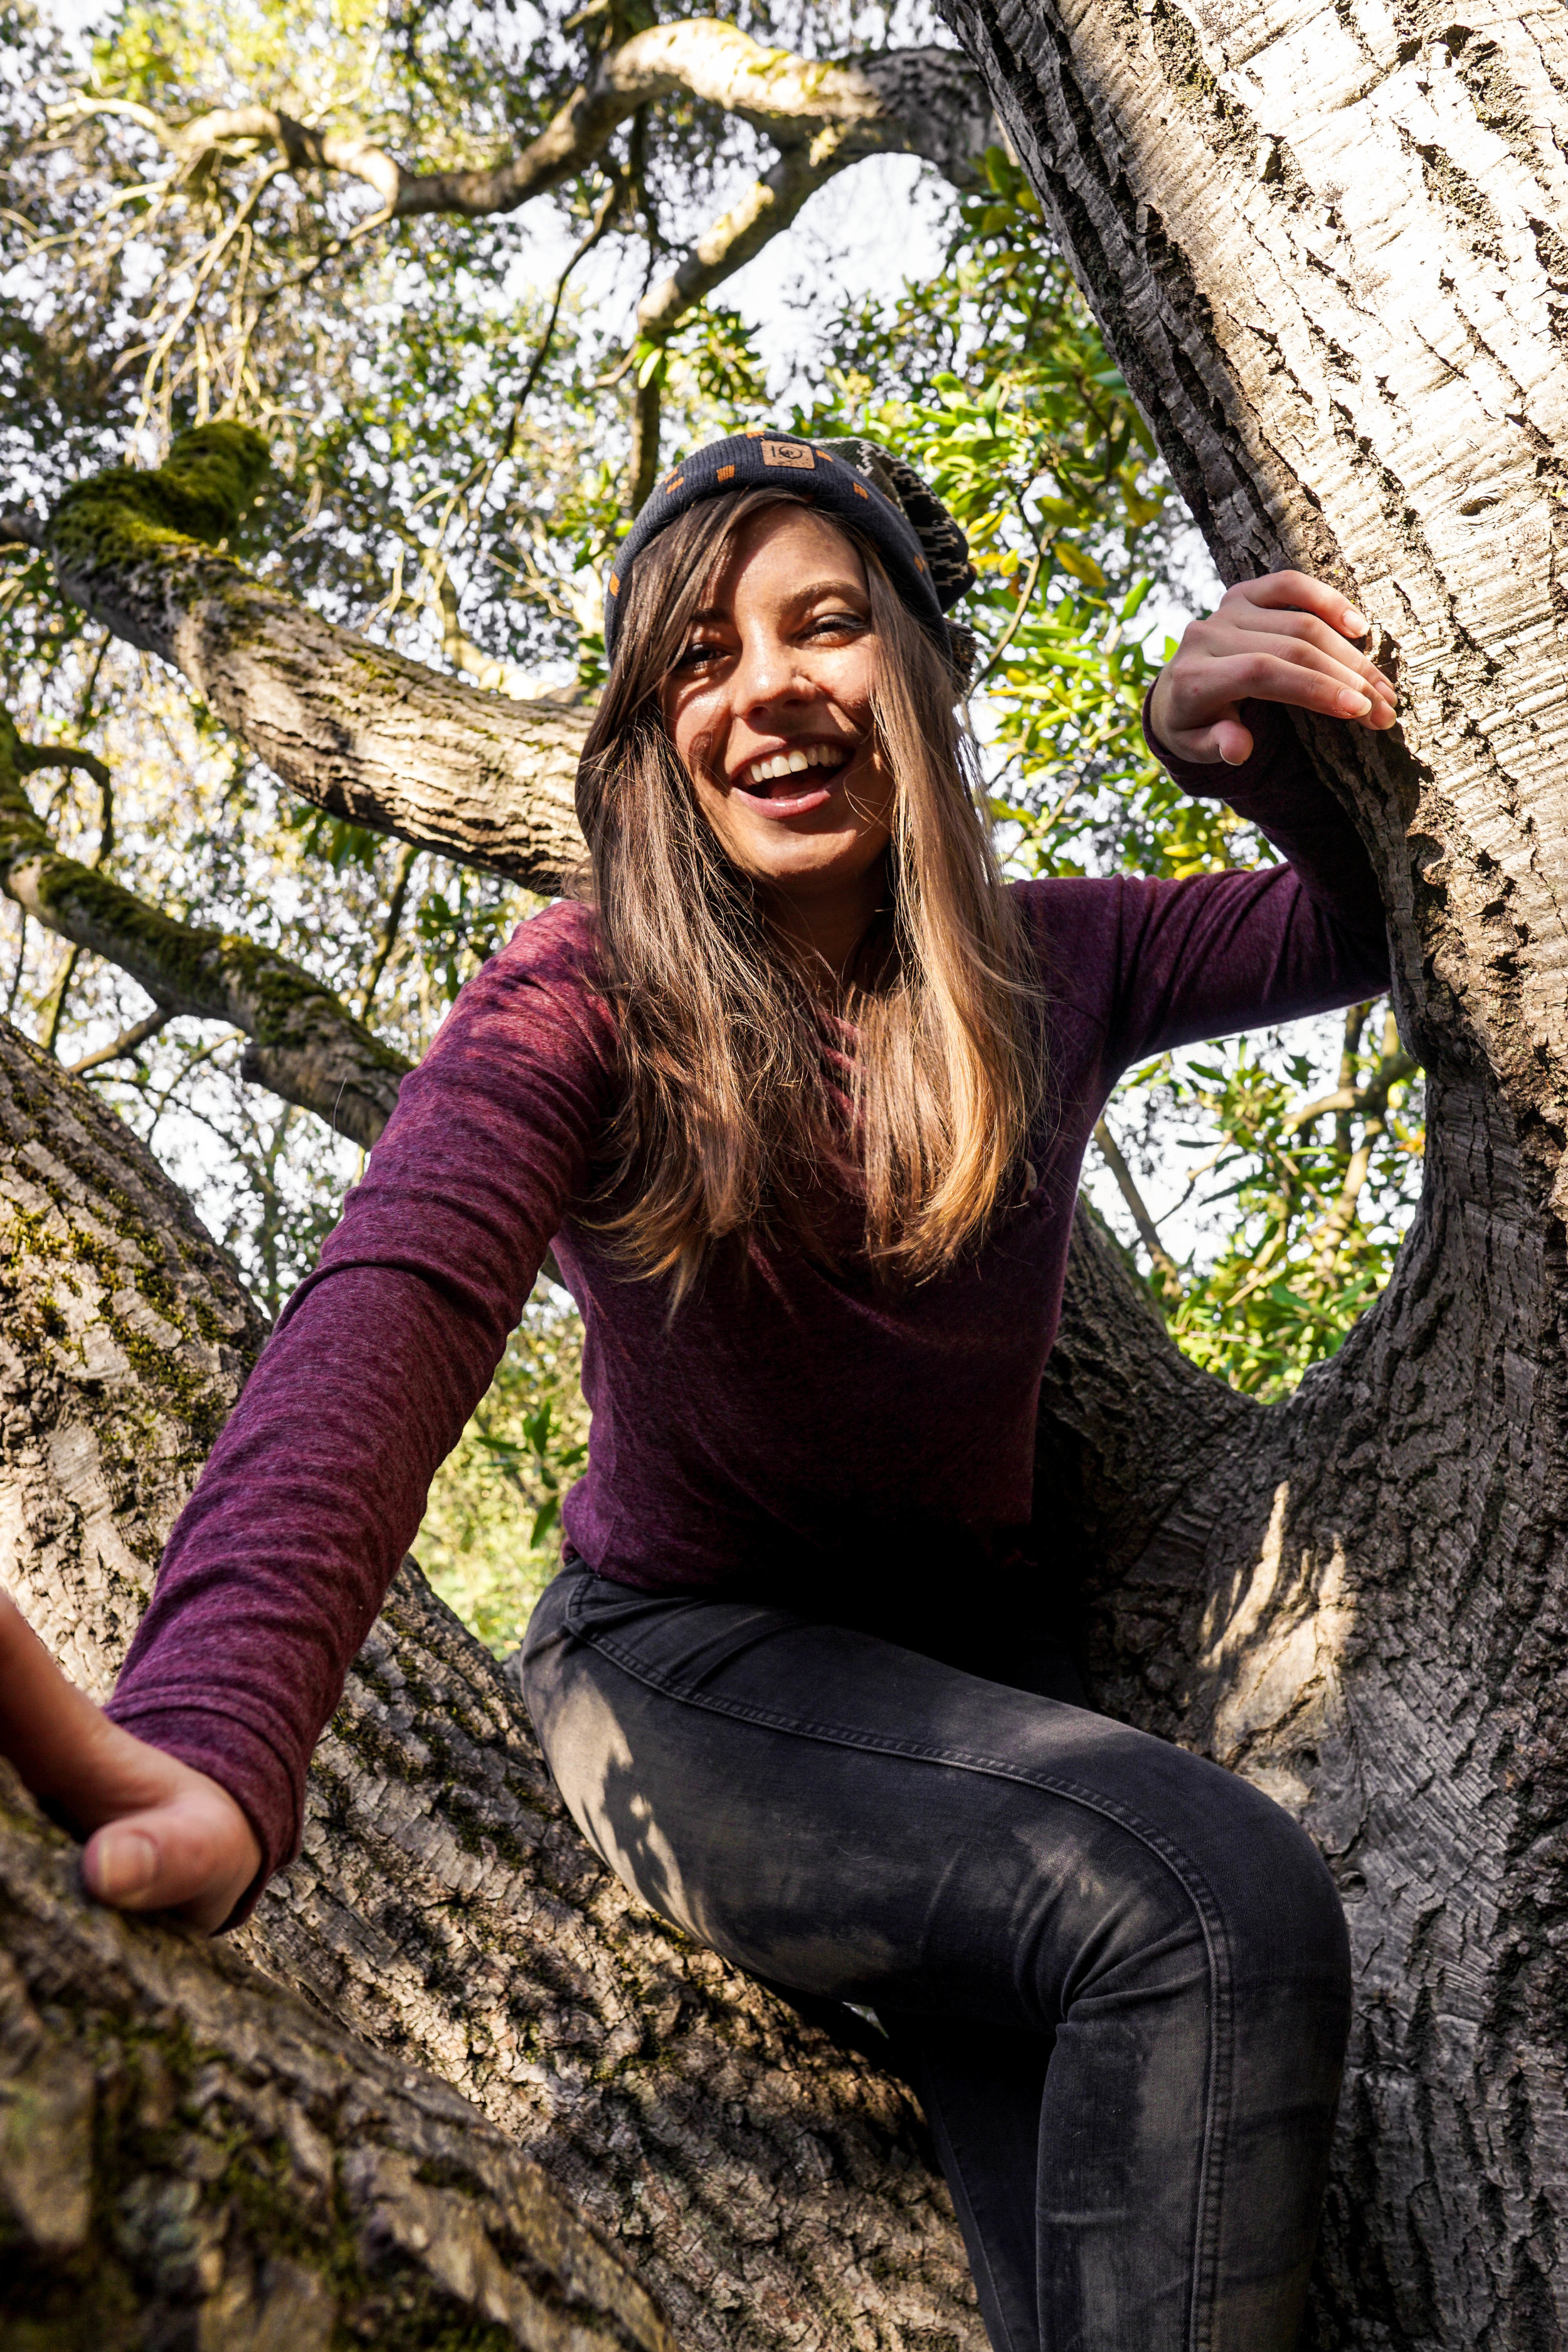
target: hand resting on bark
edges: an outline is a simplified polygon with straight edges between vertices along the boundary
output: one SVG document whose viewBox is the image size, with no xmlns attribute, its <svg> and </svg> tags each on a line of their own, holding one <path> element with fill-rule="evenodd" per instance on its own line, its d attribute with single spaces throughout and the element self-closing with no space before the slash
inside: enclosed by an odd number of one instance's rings
<svg viewBox="0 0 1568 2352">
<path fill-rule="evenodd" d="M 1340 593 L 1300 572 L 1286 571 L 1238 583 L 1227 591 L 1213 615 L 1188 625 L 1176 656 L 1160 671 L 1150 702 L 1150 724 L 1159 741 L 1181 761 L 1239 766 L 1253 754 L 1253 737 L 1239 717 L 1244 699 L 1288 704 L 1382 730 L 1395 723 L 1395 690 L 1371 661 L 1343 642 L 1365 635 L 1368 622 Z"/>
<path fill-rule="evenodd" d="M 26 1783 L 62 1823 L 87 1839 L 81 1871 L 88 1891 L 98 1899 L 132 1911 L 172 1911 L 207 1932 L 221 1925 L 250 1885 L 260 1866 L 260 1848 L 241 1808 L 218 1783 L 118 1727 L 61 1673 L 11 1600 L 0 1591 L 0 1746 Z"/>
</svg>

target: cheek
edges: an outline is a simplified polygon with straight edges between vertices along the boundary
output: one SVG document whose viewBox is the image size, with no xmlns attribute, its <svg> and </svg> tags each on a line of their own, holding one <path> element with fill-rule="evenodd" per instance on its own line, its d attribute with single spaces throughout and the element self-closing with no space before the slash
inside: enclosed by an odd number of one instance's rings
<svg viewBox="0 0 1568 2352">
<path fill-rule="evenodd" d="M 700 764 L 700 752 L 709 730 L 704 725 L 699 698 L 691 697 L 666 711 L 666 728 L 679 759 L 688 771 L 695 772 Z"/>
<path fill-rule="evenodd" d="M 723 724 L 723 695 L 710 685 L 705 691 L 701 683 L 695 679 L 675 688 L 662 705 L 666 729 L 680 760 L 689 771 L 696 772 L 708 748 L 721 736 Z"/>
</svg>

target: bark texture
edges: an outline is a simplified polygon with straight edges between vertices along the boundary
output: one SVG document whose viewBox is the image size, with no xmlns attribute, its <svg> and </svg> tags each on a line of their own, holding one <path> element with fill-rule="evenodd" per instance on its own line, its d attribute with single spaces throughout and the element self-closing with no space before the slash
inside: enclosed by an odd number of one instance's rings
<svg viewBox="0 0 1568 2352">
<path fill-rule="evenodd" d="M 179 2044 L 211 2058 L 235 2111 L 226 2133 L 289 2143 L 269 2178 L 277 2231 L 247 2236 L 244 2180 L 216 2174 L 205 2123 L 155 2152 L 118 2153 L 121 2092 L 100 2084 L 112 2128 L 93 2146 L 90 2193 L 107 2213 L 146 2161 L 148 2231 L 165 2210 L 213 2253 L 205 2272 L 206 2352 L 294 2347 L 245 2316 L 275 2293 L 316 2314 L 329 2252 L 374 2241 L 343 2294 L 378 2343 L 444 2347 L 441 2295 L 453 2294 L 420 2184 L 475 2200 L 473 2294 L 540 2293 L 538 2249 L 507 2218 L 527 2171 L 500 2148 L 522 2150 L 624 2254 L 690 2351 L 806 2345 L 891 2352 L 984 2352 L 962 2245 L 908 2095 L 870 2057 L 639 1909 L 584 1845 L 552 1790 L 520 1701 L 494 1663 L 406 1564 L 360 1659 L 312 1774 L 304 1850 L 237 1940 L 247 1959 L 395 2065 L 321 2029 L 302 2056 L 300 2012 L 237 1967 L 115 1922 L 68 1900 L 58 1863 L 0 1805 L 0 1945 L 39 2004 L 46 1981 L 76 1987 L 62 2005 L 86 2022 L 43 2022 L 72 2082 L 104 2039 L 134 2042 L 155 2010 Z M 119 1120 L 37 1050 L 0 1026 L 0 1577 L 72 1676 L 102 1697 L 134 1629 L 170 1526 L 265 1334 L 231 1267 Z M 96 2310 L 78 2238 L 55 2255 L 34 2236 L 0 2241 L 0 2262 L 42 2263 L 65 2315 L 44 2347 L 79 2343 Z M 47 2102 L 17 2124 L 20 2168 L 59 2164 Z M 132 2300 L 177 2293 L 125 2255 Z M 475 2347 L 543 2341 L 504 2315 Z M 387 2234 L 395 2276 L 383 2303 L 371 2255 Z M 365 2119 L 401 2085 L 407 2100 L 384 2126 Z M 467 2128 L 469 2152 L 453 2173 L 439 2151 Z M 284 2039 L 269 2092 L 258 2053 Z M 287 2116 L 298 2108 L 311 2124 L 296 2148 Z"/>
<path fill-rule="evenodd" d="M 142 2352 L 149 2344 L 201 2346 L 214 2352 L 316 2352 L 359 2342 L 394 2352 L 453 2342 L 490 2352 L 677 2352 L 652 2301 L 507 2138 L 438 2080 L 367 2049 L 229 1954 L 164 1926 L 130 1922 L 82 1898 L 69 1840 L 43 1822 L 4 1767 L 0 1770 L 0 2345 L 28 2352 L 90 2344 L 103 2352 Z"/>
<path fill-rule="evenodd" d="M 1042 1431 L 1042 1497 L 1054 1527 L 1072 1496 L 1083 1536 L 1089 1647 L 1104 1704 L 1243 1771 L 1299 1814 L 1331 1859 L 1352 1922 L 1360 2003 L 1313 2322 L 1321 2347 L 1547 2347 L 1568 2329 L 1568 2138 L 1562 1948 L 1568 1916 L 1563 1539 L 1568 1456 L 1561 1151 L 1568 1117 L 1564 585 L 1568 176 L 1561 143 L 1568 47 L 1563 16 L 1398 5 L 1094 1 L 1089 7 L 953 0 L 948 5 L 1222 569 L 1231 578 L 1292 562 L 1337 581 L 1373 619 L 1405 703 L 1394 741 L 1321 732 L 1313 746 L 1373 848 L 1392 914 L 1403 1034 L 1432 1074 L 1427 1183 L 1419 1217 L 1386 1297 L 1289 1404 L 1252 1410 L 1166 1354 L 1108 1281 L 1065 1329 Z"/>
</svg>

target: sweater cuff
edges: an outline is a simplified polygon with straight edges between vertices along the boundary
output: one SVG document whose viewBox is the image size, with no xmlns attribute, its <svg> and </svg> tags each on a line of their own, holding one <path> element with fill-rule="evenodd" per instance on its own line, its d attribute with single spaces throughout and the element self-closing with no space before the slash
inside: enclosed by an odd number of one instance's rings
<svg viewBox="0 0 1568 2352">
<path fill-rule="evenodd" d="M 261 1864 L 255 1877 L 216 1932 L 225 1933 L 245 1923 L 271 1876 L 293 1859 L 299 1849 L 302 1820 L 302 1790 L 296 1788 L 290 1767 L 269 1742 L 244 1719 L 197 1697 L 176 1698 L 165 1689 L 141 1704 L 132 1696 L 121 1703 L 110 1698 L 105 1712 L 123 1728 L 225 1788 L 245 1814 L 261 1850 Z"/>
<path fill-rule="evenodd" d="M 1245 762 L 1233 766 L 1221 761 L 1207 763 L 1185 761 L 1168 750 L 1153 733 L 1150 715 L 1153 684 L 1145 692 L 1141 713 L 1142 734 L 1149 751 L 1184 791 L 1193 796 L 1219 798 L 1234 804 L 1239 797 L 1266 781 L 1276 767 L 1289 730 L 1279 705 L 1249 699 L 1239 704 L 1240 719 L 1253 737 L 1253 751 Z"/>
</svg>

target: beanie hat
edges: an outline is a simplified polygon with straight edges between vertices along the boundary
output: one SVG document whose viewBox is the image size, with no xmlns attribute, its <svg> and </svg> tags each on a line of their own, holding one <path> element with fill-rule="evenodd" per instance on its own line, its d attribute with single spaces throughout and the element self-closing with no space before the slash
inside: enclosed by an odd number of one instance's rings
<svg viewBox="0 0 1568 2352">
<path fill-rule="evenodd" d="M 857 526 L 874 545 L 900 599 L 952 658 L 955 654 L 952 636 L 970 644 L 967 632 L 951 630 L 942 616 L 976 579 L 964 532 L 912 467 L 875 443 L 863 439 L 809 440 L 755 427 L 704 446 L 667 474 L 648 497 L 619 550 L 609 575 L 605 604 L 605 652 L 613 658 L 619 605 L 637 554 L 678 517 L 703 500 L 756 488 L 782 488 Z"/>
</svg>

